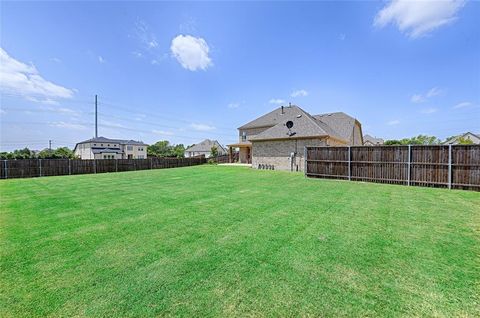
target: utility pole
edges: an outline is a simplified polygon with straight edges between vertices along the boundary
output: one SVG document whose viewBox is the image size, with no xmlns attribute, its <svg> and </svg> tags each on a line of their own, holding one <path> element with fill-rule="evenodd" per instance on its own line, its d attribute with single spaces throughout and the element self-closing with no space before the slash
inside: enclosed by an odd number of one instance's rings
<svg viewBox="0 0 480 318">
<path fill-rule="evenodd" d="M 97 95 L 95 95 L 95 138 L 98 138 L 98 122 L 97 105 Z"/>
<path fill-rule="evenodd" d="M 49 140 L 49 153 L 53 152 L 52 151 L 52 146 L 51 148 L 52 144 L 52 140 Z"/>
</svg>

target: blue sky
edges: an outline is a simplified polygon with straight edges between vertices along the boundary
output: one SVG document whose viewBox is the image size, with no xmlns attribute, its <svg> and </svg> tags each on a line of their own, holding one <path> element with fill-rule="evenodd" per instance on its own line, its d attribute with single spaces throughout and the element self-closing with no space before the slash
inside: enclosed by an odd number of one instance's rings
<svg viewBox="0 0 480 318">
<path fill-rule="evenodd" d="M 215 138 L 225 145 L 237 140 L 237 127 L 283 104 L 294 103 L 312 114 L 343 111 L 355 117 L 362 123 L 364 133 L 389 139 L 424 134 L 435 135 L 442 138 L 466 131 L 480 132 L 480 2 L 451 0 L 440 2 L 277 2 L 219 3 L 103 2 L 45 3 L 1 2 L 1 131 L 0 146 L 3 151 L 25 146 L 42 150 L 53 139 L 53 147 L 70 146 L 94 135 L 93 103 L 95 93 L 99 96 L 99 134 L 107 137 L 137 139 L 149 143 L 165 139 L 175 143 L 192 144 L 206 138 Z"/>
</svg>

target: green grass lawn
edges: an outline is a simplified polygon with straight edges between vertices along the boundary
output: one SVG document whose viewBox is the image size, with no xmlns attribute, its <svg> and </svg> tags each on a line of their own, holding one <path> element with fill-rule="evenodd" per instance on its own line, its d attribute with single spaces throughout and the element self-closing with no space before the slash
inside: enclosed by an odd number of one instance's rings
<svg viewBox="0 0 480 318">
<path fill-rule="evenodd" d="M 301 174 L 220 166 L 199 166 L 184 168 L 105 174 L 6 180 L 0 182 L 1 207 L 0 220 L 0 317 L 66 316 L 125 317 L 130 316 L 379 316 L 480 316 L 480 193 L 472 192 L 304 178 Z"/>
</svg>

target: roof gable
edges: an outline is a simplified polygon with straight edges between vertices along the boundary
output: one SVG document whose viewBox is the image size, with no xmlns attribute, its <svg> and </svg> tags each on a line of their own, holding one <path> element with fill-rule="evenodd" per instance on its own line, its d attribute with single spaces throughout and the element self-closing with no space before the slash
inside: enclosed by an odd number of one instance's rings
<svg viewBox="0 0 480 318">
<path fill-rule="evenodd" d="M 284 123 L 286 117 L 296 116 L 300 112 L 304 112 L 302 109 L 294 105 L 289 106 L 284 106 L 277 108 L 270 112 L 258 118 L 253 120 L 242 126 L 238 129 L 244 129 L 262 127 L 266 127 L 270 126 L 272 127 L 280 123 Z"/>
<path fill-rule="evenodd" d="M 205 140 L 186 149 L 185 151 L 194 152 L 210 152 L 212 147 L 214 146 L 220 151 L 226 152 L 226 151 L 220 144 L 217 140 L 215 140 L 205 139 Z"/>
<path fill-rule="evenodd" d="M 296 107 L 296 113 L 290 112 L 289 116 L 285 114 L 282 118 L 282 122 L 277 123 L 276 125 L 266 130 L 251 139 L 253 140 L 283 139 L 288 138 L 296 138 L 313 137 L 328 136 L 329 134 L 320 123 L 319 123 L 310 115 L 298 107 Z M 293 127 L 289 130 L 286 126 L 287 121 L 293 121 Z"/>
</svg>

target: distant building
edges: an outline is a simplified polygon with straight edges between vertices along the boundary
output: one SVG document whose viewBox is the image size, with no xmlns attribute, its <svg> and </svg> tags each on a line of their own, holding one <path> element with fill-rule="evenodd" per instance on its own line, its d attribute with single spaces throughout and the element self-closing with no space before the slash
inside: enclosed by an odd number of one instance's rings
<svg viewBox="0 0 480 318">
<path fill-rule="evenodd" d="M 227 154 L 227 152 L 225 148 L 221 146 L 219 142 L 215 140 L 206 139 L 201 142 L 190 147 L 185 150 L 185 157 L 193 157 L 203 155 L 207 158 L 211 156 L 211 151 L 212 147 L 216 147 L 218 152 L 218 155 L 223 155 Z"/>
<path fill-rule="evenodd" d="M 363 136 L 363 145 L 366 146 L 373 146 L 382 145 L 384 144 L 384 140 L 381 138 L 376 138 L 371 136 L 367 134 Z"/>
<path fill-rule="evenodd" d="M 453 144 L 451 145 L 459 144 L 460 139 L 469 140 L 471 140 L 473 144 L 480 144 L 480 134 L 475 134 L 470 132 L 466 132 L 466 133 L 456 136 L 453 137 L 449 139 L 442 143 L 443 144 L 448 145 Z"/>
<path fill-rule="evenodd" d="M 90 139 L 77 143 L 74 149 L 74 155 L 82 159 L 143 159 L 147 158 L 147 147 L 148 145 L 140 141 L 129 140 L 111 139 L 103 137 L 99 137 Z"/>
</svg>

